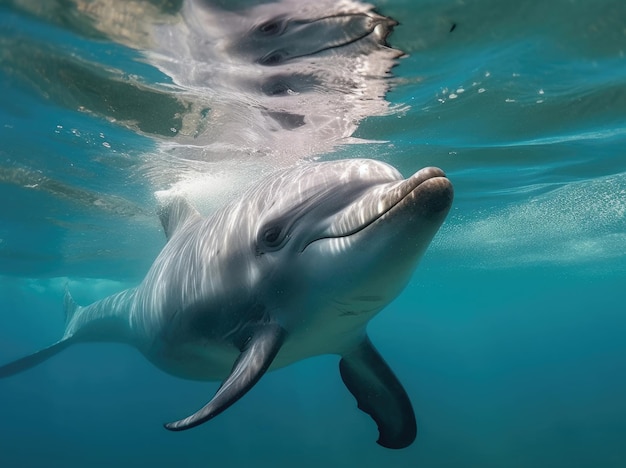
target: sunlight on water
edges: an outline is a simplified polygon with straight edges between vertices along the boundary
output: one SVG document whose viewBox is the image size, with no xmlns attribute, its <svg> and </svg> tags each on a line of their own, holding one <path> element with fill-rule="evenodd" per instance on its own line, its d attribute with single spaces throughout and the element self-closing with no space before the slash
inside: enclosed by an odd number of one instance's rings
<svg viewBox="0 0 626 468">
<path fill-rule="evenodd" d="M 572 183 L 543 195 L 514 204 L 492 213 L 479 213 L 479 219 L 465 219 L 459 224 L 448 229 L 448 234 L 438 242 L 438 249 L 471 256 L 478 254 L 483 259 L 476 264 L 484 268 L 503 267 L 514 268 L 521 265 L 542 265 L 549 264 L 562 265 L 587 263 L 596 264 L 602 260 L 623 258 L 626 252 L 626 173 L 614 176 Z"/>
</svg>

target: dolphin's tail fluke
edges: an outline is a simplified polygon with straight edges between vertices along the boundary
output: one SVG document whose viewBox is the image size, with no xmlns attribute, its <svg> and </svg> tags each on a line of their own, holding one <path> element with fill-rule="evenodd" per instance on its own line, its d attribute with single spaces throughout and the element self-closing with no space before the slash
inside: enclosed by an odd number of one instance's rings
<svg viewBox="0 0 626 468">
<path fill-rule="evenodd" d="M 50 346 L 32 354 L 0 367 L 0 379 L 11 376 L 35 366 L 65 349 L 70 345 L 78 342 L 101 341 L 131 343 L 133 339 L 132 332 L 129 325 L 128 312 L 128 302 L 133 300 L 134 289 L 123 291 L 84 307 L 78 306 L 73 299 L 66 286 L 64 301 L 66 324 L 64 335 L 60 340 Z"/>
<path fill-rule="evenodd" d="M 61 351 L 71 344 L 71 337 L 66 337 L 52 345 L 39 351 L 0 367 L 0 378 L 8 377 L 21 372 L 37 365 Z"/>
<path fill-rule="evenodd" d="M 73 342 L 72 338 L 73 334 L 67 332 L 61 340 L 51 345 L 34 353 L 0 367 L 0 378 L 8 377 L 26 370 L 37 365 L 68 347 Z M 69 324 L 79 307 L 72 298 L 66 285 L 65 291 L 64 304 L 66 322 L 66 326 Z"/>
</svg>

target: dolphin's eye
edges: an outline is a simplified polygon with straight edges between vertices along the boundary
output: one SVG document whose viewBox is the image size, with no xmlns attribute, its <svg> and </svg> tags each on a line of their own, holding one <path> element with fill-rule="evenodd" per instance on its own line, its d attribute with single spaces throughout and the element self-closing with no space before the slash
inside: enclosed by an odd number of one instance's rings
<svg viewBox="0 0 626 468">
<path fill-rule="evenodd" d="M 278 226 L 272 226 L 263 233 L 263 242 L 267 248 L 277 247 L 282 243 L 281 228 Z"/>
<path fill-rule="evenodd" d="M 288 220 L 282 219 L 275 219 L 270 222 L 272 223 L 266 225 L 257 232 L 255 247 L 257 255 L 262 255 L 269 252 L 274 252 L 283 248 L 289 241 L 291 237 L 291 225 Z"/>
<path fill-rule="evenodd" d="M 289 238 L 288 233 L 289 230 L 285 228 L 285 226 L 274 224 L 263 231 L 259 232 L 256 249 L 258 254 L 263 254 L 267 252 L 273 252 L 282 248 Z"/>
<path fill-rule="evenodd" d="M 282 32 L 283 28 L 283 21 L 279 20 L 272 20 L 258 26 L 258 31 L 264 35 L 269 36 L 278 34 Z"/>
<path fill-rule="evenodd" d="M 278 65 L 286 59 L 287 55 L 285 51 L 279 50 L 270 53 L 259 59 L 259 64 L 266 66 L 271 66 Z"/>
</svg>

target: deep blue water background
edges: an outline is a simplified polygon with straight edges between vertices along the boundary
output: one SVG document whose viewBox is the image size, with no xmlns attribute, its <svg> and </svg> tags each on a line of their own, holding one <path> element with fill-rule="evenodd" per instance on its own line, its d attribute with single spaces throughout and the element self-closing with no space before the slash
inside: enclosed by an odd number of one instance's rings
<svg viewBox="0 0 626 468">
<path fill-rule="evenodd" d="M 389 143 L 340 147 L 331 157 L 375 156 L 396 165 L 406 175 L 425 165 L 442 166 L 456 186 L 455 207 L 404 293 L 370 323 L 369 334 L 405 386 L 417 412 L 419 432 L 416 444 L 399 452 L 376 446 L 376 427 L 357 407 L 340 380 L 335 356 L 318 357 L 266 375 L 248 395 L 217 419 L 191 432 L 169 433 L 160 424 L 188 413 L 207 400 L 218 384 L 189 382 L 163 374 L 130 348 L 109 344 L 78 345 L 31 371 L 0 382 L 0 465 L 15 467 L 62 466 L 221 466 L 626 467 L 626 278 L 626 6 L 617 1 L 502 2 L 479 0 L 470 3 L 391 1 L 378 3 L 379 11 L 400 21 L 389 42 L 409 55 L 394 68 L 393 88 L 386 99 L 402 108 L 390 116 L 370 118 L 361 124 L 356 136 Z M 13 37 L 29 37 L 44 57 L 48 50 L 65 51 L 160 82 L 165 79 L 122 46 L 85 38 L 0 4 L 0 271 L 0 362 L 4 362 L 55 342 L 63 331 L 62 294 L 66 282 L 79 303 L 88 303 L 139 281 L 163 243 L 148 184 L 140 169 L 156 140 L 91 114 L 77 111 L 56 81 L 36 83 L 28 68 L 47 70 L 44 61 L 15 62 Z"/>
</svg>

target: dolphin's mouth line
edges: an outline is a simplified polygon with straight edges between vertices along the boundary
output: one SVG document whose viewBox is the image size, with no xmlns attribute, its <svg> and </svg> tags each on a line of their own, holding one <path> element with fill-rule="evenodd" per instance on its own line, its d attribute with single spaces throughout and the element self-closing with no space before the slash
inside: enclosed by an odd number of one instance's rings
<svg viewBox="0 0 626 468">
<path fill-rule="evenodd" d="M 259 63 L 266 66 L 279 65 L 299 58 L 316 55 L 330 50 L 337 49 L 351 45 L 376 33 L 377 27 L 386 23 L 383 21 L 376 21 L 376 19 L 364 14 L 350 14 L 348 15 L 334 15 L 316 19 L 313 21 L 303 21 L 303 24 L 311 24 L 332 18 L 340 17 L 365 16 L 372 19 L 372 26 L 368 31 L 361 35 L 345 42 L 338 44 L 332 45 L 315 50 L 305 54 L 294 55 L 283 57 L 281 59 L 282 49 L 275 50 L 257 60 Z M 388 35 L 388 32 L 381 40 L 381 45 L 385 45 L 386 41 L 385 40 Z M 395 23 L 389 23 L 389 30 Z"/>
<path fill-rule="evenodd" d="M 420 178 L 414 179 L 415 175 L 411 178 L 403 181 L 404 183 L 414 181 L 418 184 L 407 184 L 410 188 L 388 207 L 365 223 L 345 233 L 338 235 L 326 236 L 314 239 L 305 245 L 300 251 L 301 253 L 312 244 L 321 240 L 328 239 L 337 239 L 346 238 L 356 234 L 366 229 L 389 213 L 410 196 L 425 183 L 434 179 L 439 178 L 447 179 L 443 171 L 436 169 L 437 172 L 432 174 L 428 174 L 426 178 Z"/>
</svg>

